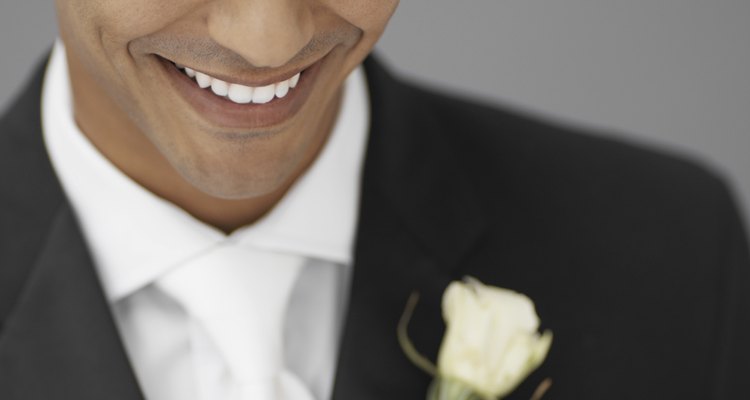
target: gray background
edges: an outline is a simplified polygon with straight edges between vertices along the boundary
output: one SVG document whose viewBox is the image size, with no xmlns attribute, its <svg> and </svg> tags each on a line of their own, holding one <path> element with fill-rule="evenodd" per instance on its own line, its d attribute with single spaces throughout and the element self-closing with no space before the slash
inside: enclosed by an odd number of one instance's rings
<svg viewBox="0 0 750 400">
<path fill-rule="evenodd" d="M 509 104 L 569 122 L 604 129 L 609 134 L 671 148 L 706 161 L 733 180 L 745 209 L 750 210 L 750 124 L 750 0 L 475 0 L 460 2 L 453 0 L 404 0 L 378 48 L 383 58 L 398 72 L 462 95 L 478 95 L 492 102 Z M 0 10 L 0 108 L 18 89 L 30 66 L 51 43 L 55 30 L 52 2 L 3 0 Z"/>
</svg>

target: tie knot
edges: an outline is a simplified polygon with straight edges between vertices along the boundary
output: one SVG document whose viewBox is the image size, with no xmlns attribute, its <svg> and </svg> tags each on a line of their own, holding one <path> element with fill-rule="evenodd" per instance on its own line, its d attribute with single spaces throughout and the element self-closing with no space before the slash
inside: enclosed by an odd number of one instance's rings
<svg viewBox="0 0 750 400">
<path fill-rule="evenodd" d="M 176 300 L 193 316 L 230 314 L 236 311 L 260 309 L 283 312 L 289 295 L 304 262 L 304 257 L 261 250 L 235 243 L 226 243 L 213 248 L 174 268 L 157 280 L 156 285 Z M 251 314 L 246 318 L 254 318 Z"/>
<path fill-rule="evenodd" d="M 200 327 L 205 333 L 224 359 L 229 373 L 240 385 L 241 391 L 274 392 L 283 366 L 283 324 L 290 295 L 304 262 L 304 257 L 260 250 L 234 243 L 220 245 L 173 269 L 158 280 L 155 285 L 182 306 L 192 323 Z M 276 397 L 251 397 L 241 398 L 278 398 Z"/>
</svg>

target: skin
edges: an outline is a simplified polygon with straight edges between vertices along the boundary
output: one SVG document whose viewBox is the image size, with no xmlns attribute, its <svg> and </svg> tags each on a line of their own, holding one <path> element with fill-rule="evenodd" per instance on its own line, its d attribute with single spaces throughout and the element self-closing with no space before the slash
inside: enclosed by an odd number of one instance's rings
<svg viewBox="0 0 750 400">
<path fill-rule="evenodd" d="M 254 222 L 270 210 L 314 160 L 330 133 L 339 109 L 342 83 L 350 72 L 365 58 L 381 35 L 399 0 L 101 0 L 57 0 L 58 21 L 68 57 L 76 121 L 85 135 L 114 165 L 145 188 L 183 208 L 197 218 L 226 232 Z M 217 75 L 247 80 L 260 80 L 297 70 L 325 58 L 310 95 L 300 109 L 282 122 L 269 127 L 251 123 L 242 127 L 223 126 L 198 113 L 170 83 L 159 57 Z"/>
</svg>

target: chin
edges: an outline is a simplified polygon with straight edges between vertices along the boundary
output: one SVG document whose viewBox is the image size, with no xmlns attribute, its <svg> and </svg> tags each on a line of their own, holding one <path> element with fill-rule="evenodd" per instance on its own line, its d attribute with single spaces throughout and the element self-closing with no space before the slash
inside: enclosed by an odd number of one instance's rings
<svg viewBox="0 0 750 400">
<path fill-rule="evenodd" d="M 238 173 L 229 173 L 224 171 L 207 174 L 205 173 L 183 173 L 182 175 L 185 180 L 194 187 L 201 192 L 215 198 L 229 200 L 241 200 L 262 197 L 282 190 L 283 183 L 285 182 L 284 176 L 271 176 L 261 177 L 256 174 Z"/>
</svg>

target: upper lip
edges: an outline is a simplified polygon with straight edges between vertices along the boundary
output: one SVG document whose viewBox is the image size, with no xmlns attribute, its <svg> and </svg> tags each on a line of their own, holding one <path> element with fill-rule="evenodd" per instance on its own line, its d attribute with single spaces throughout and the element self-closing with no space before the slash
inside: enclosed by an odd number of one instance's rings
<svg viewBox="0 0 750 400">
<path fill-rule="evenodd" d="M 192 66 L 189 62 L 185 63 L 159 55 L 157 56 L 171 63 L 187 67 L 197 72 L 200 72 L 228 83 L 233 83 L 251 87 L 261 87 L 287 80 L 299 73 L 304 71 L 322 60 L 325 56 L 310 62 L 302 67 L 294 66 L 276 68 L 272 69 L 266 68 L 262 68 L 252 71 L 245 71 L 232 75 Z"/>
</svg>

